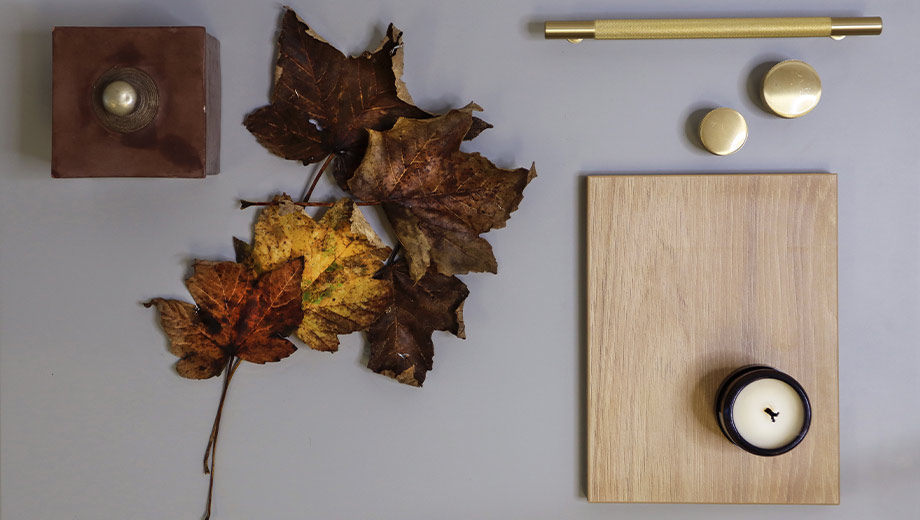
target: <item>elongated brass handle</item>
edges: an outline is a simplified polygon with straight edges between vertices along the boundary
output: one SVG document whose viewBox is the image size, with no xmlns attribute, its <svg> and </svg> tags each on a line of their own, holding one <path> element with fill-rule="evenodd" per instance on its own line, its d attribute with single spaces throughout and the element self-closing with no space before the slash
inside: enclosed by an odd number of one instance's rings
<svg viewBox="0 0 920 520">
<path fill-rule="evenodd" d="M 840 37 L 850 35 L 879 35 L 883 29 L 881 17 L 840 18 L 822 17 L 783 17 L 779 18 L 714 18 L 692 19 L 630 19 L 579 21 L 547 21 L 544 26 L 545 38 L 550 39 L 691 39 L 714 38 L 780 38 L 803 37 Z"/>
</svg>

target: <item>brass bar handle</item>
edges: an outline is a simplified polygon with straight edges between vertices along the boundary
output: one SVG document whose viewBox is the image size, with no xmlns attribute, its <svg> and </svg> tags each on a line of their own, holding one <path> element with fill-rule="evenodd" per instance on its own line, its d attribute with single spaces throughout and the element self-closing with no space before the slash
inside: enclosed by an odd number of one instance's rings
<svg viewBox="0 0 920 520">
<path fill-rule="evenodd" d="M 782 17 L 778 18 L 714 18 L 692 19 L 630 19 L 579 21 L 546 21 L 544 27 L 545 39 L 682 39 L 738 38 L 840 37 L 851 35 L 879 35 L 883 29 L 881 17 L 836 18 L 826 17 Z"/>
</svg>

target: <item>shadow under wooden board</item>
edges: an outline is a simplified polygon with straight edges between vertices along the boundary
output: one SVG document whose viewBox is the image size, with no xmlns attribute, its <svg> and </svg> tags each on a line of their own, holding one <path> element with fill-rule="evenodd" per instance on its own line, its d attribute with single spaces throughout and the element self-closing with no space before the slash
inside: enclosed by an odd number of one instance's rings
<svg viewBox="0 0 920 520">
<path fill-rule="evenodd" d="M 617 175 L 588 177 L 587 202 L 588 500 L 594 502 L 751 503 L 839 504 L 838 340 L 837 331 L 837 176 L 832 174 L 783 174 L 779 175 Z M 811 429 L 801 444 L 788 453 L 770 458 L 752 455 L 731 444 L 721 433 L 713 413 L 717 386 L 733 369 L 749 364 L 767 364 L 796 378 L 808 393 L 813 410 Z"/>
</svg>

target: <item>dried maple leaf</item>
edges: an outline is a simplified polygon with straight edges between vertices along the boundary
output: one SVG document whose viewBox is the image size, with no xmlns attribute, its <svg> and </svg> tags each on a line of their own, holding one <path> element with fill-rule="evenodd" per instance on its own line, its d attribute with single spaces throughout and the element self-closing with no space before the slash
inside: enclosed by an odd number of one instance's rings
<svg viewBox="0 0 920 520">
<path fill-rule="evenodd" d="M 478 235 L 492 229 L 502 227 L 523 198 L 523 190 L 536 174 L 535 168 L 510 170 L 500 169 L 483 156 L 459 151 L 461 141 L 471 128 L 473 110 L 481 110 L 474 103 L 465 108 L 451 111 L 443 116 L 425 120 L 400 119 L 390 131 L 370 131 L 370 140 L 364 159 L 349 182 L 350 192 L 366 201 L 381 203 L 409 259 L 412 278 L 418 280 L 427 272 L 429 265 L 434 265 L 440 273 L 450 275 L 471 272 L 496 272 L 497 266 L 490 244 Z"/>
<path fill-rule="evenodd" d="M 464 301 L 469 292 L 465 284 L 454 276 L 448 276 L 430 271 L 416 281 L 411 278 L 405 260 L 400 260 L 381 271 L 380 277 L 393 283 L 394 297 L 384 314 L 369 327 L 370 357 L 367 367 L 375 372 L 392 377 L 403 383 L 415 386 L 422 386 L 428 370 L 432 370 L 433 346 L 431 335 L 434 330 L 448 331 L 461 338 L 465 338 L 462 310 Z"/>
<path fill-rule="evenodd" d="M 260 143 L 276 155 L 308 164 L 316 162 L 332 154 L 339 158 L 335 175 L 342 185 L 360 161 L 367 143 L 366 129 L 384 130 L 392 127 L 398 117 L 431 117 L 414 105 L 401 78 L 403 63 L 402 33 L 391 24 L 384 39 L 375 51 L 352 57 L 347 57 L 319 36 L 288 7 L 282 18 L 279 36 L 274 85 L 269 103 L 246 116 L 244 124 Z"/>
<path fill-rule="evenodd" d="M 155 298 L 145 303 L 146 307 L 155 306 L 159 312 L 161 324 L 169 339 L 171 352 L 181 358 L 176 364 L 176 370 L 183 378 L 204 379 L 219 375 L 232 356 L 255 363 L 277 362 L 295 351 L 296 347 L 284 337 L 290 334 L 302 320 L 299 283 L 303 270 L 303 260 L 298 258 L 282 264 L 257 278 L 252 270 L 245 265 L 233 262 L 195 261 L 194 274 L 186 280 L 187 288 L 198 306 L 179 300 Z"/>
<path fill-rule="evenodd" d="M 270 270 L 292 258 L 303 256 L 305 263 L 301 284 L 304 315 L 296 335 L 314 350 L 337 351 L 339 343 L 337 335 L 363 330 L 383 312 L 392 296 L 391 282 L 372 278 L 389 255 L 391 249 L 384 245 L 352 201 L 347 199 L 340 200 L 317 222 L 286 196 L 275 197 L 275 204 L 262 210 L 256 223 L 251 255 L 256 271 Z"/>
</svg>

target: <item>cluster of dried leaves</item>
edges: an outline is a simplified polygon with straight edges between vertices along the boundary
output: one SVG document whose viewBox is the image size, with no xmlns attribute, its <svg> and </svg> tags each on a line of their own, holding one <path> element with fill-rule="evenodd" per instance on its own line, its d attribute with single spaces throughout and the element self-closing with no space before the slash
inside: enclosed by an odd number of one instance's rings
<svg viewBox="0 0 920 520">
<path fill-rule="evenodd" d="M 371 350 L 369 369 L 420 387 L 433 361 L 432 331 L 447 330 L 463 338 L 462 304 L 469 291 L 456 274 L 497 271 L 491 245 L 479 235 L 504 224 L 521 201 L 524 188 L 535 175 L 535 169 L 501 170 L 480 154 L 460 152 L 461 141 L 474 138 L 490 125 L 473 116 L 475 103 L 436 117 L 414 106 L 400 77 L 402 70 L 402 33 L 391 25 L 377 50 L 348 58 L 312 31 L 292 10 L 287 9 L 281 21 L 275 81 L 270 104 L 251 112 L 243 123 L 261 144 L 277 155 L 309 164 L 332 157 L 333 174 L 339 185 L 365 205 L 381 205 L 395 232 L 404 253 L 400 259 L 386 263 L 392 252 L 368 223 L 353 199 L 341 199 L 317 221 L 287 196 L 279 196 L 258 215 L 252 245 L 237 243 L 238 262 L 197 262 L 187 285 L 197 305 L 174 300 L 154 299 L 174 354 L 181 358 L 176 368 L 183 377 L 207 378 L 219 375 L 234 357 L 257 363 L 281 360 L 297 348 L 284 337 L 296 330 L 296 336 L 314 350 L 337 351 L 338 335 L 367 330 Z M 299 288 L 289 284 L 292 277 L 300 279 Z"/>
<path fill-rule="evenodd" d="M 432 367 L 432 332 L 440 329 L 464 338 L 462 308 L 469 289 L 454 275 L 472 272 L 496 272 L 497 266 L 490 244 L 479 235 L 503 226 L 522 199 L 524 188 L 536 174 L 534 168 L 500 169 L 480 154 L 460 152 L 461 141 L 473 139 L 491 125 L 472 115 L 480 108 L 474 104 L 436 116 L 414 106 L 402 80 L 402 33 L 391 25 L 379 49 L 348 58 L 312 31 L 291 9 L 282 15 L 274 86 L 270 103 L 247 115 L 243 124 L 271 153 L 308 164 L 325 160 L 316 178 L 330 165 L 336 182 L 352 196 L 330 204 L 296 202 L 286 195 L 275 197 L 258 215 L 251 244 L 236 239 L 236 262 L 197 261 L 186 285 L 196 304 L 157 298 L 145 304 L 157 308 L 173 354 L 180 358 L 175 368 L 182 377 L 201 379 L 226 374 L 223 394 L 240 360 L 258 363 L 280 361 L 297 349 L 286 337 L 292 333 L 314 350 L 337 351 L 340 335 L 365 330 L 370 344 L 369 369 L 419 387 Z M 386 245 L 365 218 L 358 206 L 380 205 L 399 240 L 396 252 Z M 215 448 L 220 416 L 219 408 L 205 460 L 205 471 Z M 316 221 L 304 206 L 332 206 Z"/>
</svg>

